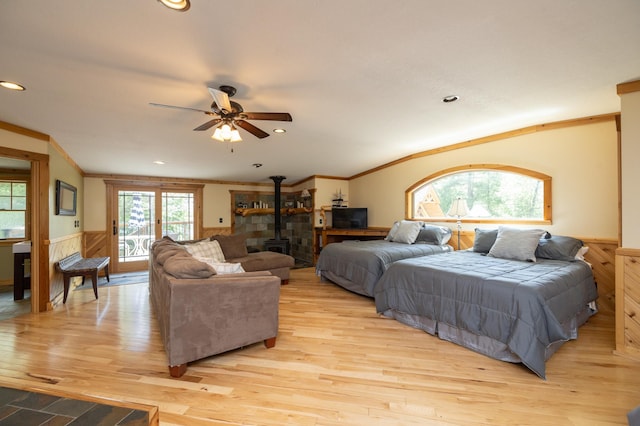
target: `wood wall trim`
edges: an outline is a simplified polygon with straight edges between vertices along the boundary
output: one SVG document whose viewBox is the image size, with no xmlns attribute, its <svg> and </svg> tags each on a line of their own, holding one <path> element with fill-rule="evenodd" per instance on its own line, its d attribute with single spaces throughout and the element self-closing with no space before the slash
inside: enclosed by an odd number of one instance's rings
<svg viewBox="0 0 640 426">
<path fill-rule="evenodd" d="M 623 83 L 621 83 L 616 86 L 618 96 L 619 95 L 626 94 L 640 91 L 640 80 L 636 80 L 634 81 Z"/>
<path fill-rule="evenodd" d="M 409 155 L 369 170 L 352 176 L 348 179 L 354 179 L 409 161 L 419 158 L 485 144 L 491 142 L 544 131 L 570 127 L 613 121 L 618 113 L 607 114 L 554 122 L 536 125 L 484 137 L 470 140 L 447 146 L 432 149 Z"/>
<path fill-rule="evenodd" d="M 66 241 L 66 240 L 75 239 L 82 236 L 82 232 L 76 232 L 78 233 L 70 234 L 53 239 L 49 240 L 50 245 L 60 243 Z"/>
<path fill-rule="evenodd" d="M 631 248 L 619 247 L 616 251 L 616 255 L 624 256 L 639 257 L 640 257 L 640 249 L 636 248 Z"/>
<path fill-rule="evenodd" d="M 0 121 L 0 128 L 8 131 L 26 136 L 40 140 L 44 141 L 49 142 L 50 136 L 46 134 L 39 132 L 6 122 Z"/>
<path fill-rule="evenodd" d="M 41 161 L 48 160 L 49 156 L 46 154 L 44 154 L 20 150 L 6 147 L 0 147 L 0 156 L 12 158 L 27 161 Z"/>
</svg>

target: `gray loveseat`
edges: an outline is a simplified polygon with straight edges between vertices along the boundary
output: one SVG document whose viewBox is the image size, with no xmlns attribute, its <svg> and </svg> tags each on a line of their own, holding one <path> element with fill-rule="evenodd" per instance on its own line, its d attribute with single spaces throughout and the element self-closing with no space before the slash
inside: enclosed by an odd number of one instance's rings
<svg viewBox="0 0 640 426">
<path fill-rule="evenodd" d="M 151 250 L 149 283 L 151 300 L 159 322 L 161 336 L 167 353 L 170 375 L 178 378 L 186 372 L 187 363 L 262 341 L 269 348 L 275 345 L 278 328 L 278 308 L 281 279 L 267 271 L 260 271 L 218 275 L 213 267 L 194 258 L 182 245 L 167 238 L 153 243 Z"/>
</svg>

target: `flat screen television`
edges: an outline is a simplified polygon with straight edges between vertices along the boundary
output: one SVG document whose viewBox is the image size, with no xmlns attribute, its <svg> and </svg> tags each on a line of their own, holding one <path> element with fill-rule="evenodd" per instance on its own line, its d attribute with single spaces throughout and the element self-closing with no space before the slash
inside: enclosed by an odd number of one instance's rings
<svg viewBox="0 0 640 426">
<path fill-rule="evenodd" d="M 367 208 L 332 208 L 332 227 L 336 229 L 364 229 L 368 227 Z"/>
</svg>

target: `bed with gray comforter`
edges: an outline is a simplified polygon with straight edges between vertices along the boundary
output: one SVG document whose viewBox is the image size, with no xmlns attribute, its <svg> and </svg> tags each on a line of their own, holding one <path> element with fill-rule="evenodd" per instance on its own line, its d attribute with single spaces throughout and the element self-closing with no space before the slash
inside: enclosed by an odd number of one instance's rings
<svg viewBox="0 0 640 426">
<path fill-rule="evenodd" d="M 316 273 L 323 280 L 328 280 L 358 294 L 373 297 L 375 286 L 380 278 L 390 265 L 399 260 L 421 256 L 426 256 L 444 253 L 452 250 L 451 246 L 445 244 L 441 245 L 426 244 L 422 243 L 410 244 L 381 240 L 356 241 L 351 240 L 329 244 L 322 249 L 316 265 Z"/>
<path fill-rule="evenodd" d="M 598 295 L 590 265 L 580 259 L 572 261 L 539 259 L 535 262 L 497 258 L 470 251 L 457 251 L 434 256 L 419 257 L 393 262 L 375 286 L 374 296 L 378 313 L 494 358 L 511 362 L 520 362 L 541 377 L 545 379 L 545 363 L 564 342 L 577 338 L 577 330 L 596 310 L 595 301 Z"/>
</svg>

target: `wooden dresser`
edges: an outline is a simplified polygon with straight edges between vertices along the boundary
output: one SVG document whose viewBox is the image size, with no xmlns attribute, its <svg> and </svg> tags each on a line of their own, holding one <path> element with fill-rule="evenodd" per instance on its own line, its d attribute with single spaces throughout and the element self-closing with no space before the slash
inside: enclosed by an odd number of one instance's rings
<svg viewBox="0 0 640 426">
<path fill-rule="evenodd" d="M 330 243 L 339 242 L 346 240 L 369 240 L 384 239 L 389 232 L 389 228 L 345 229 L 340 229 L 315 227 L 313 242 L 314 245 L 313 256 L 314 265 L 316 263 L 322 247 Z"/>
</svg>

